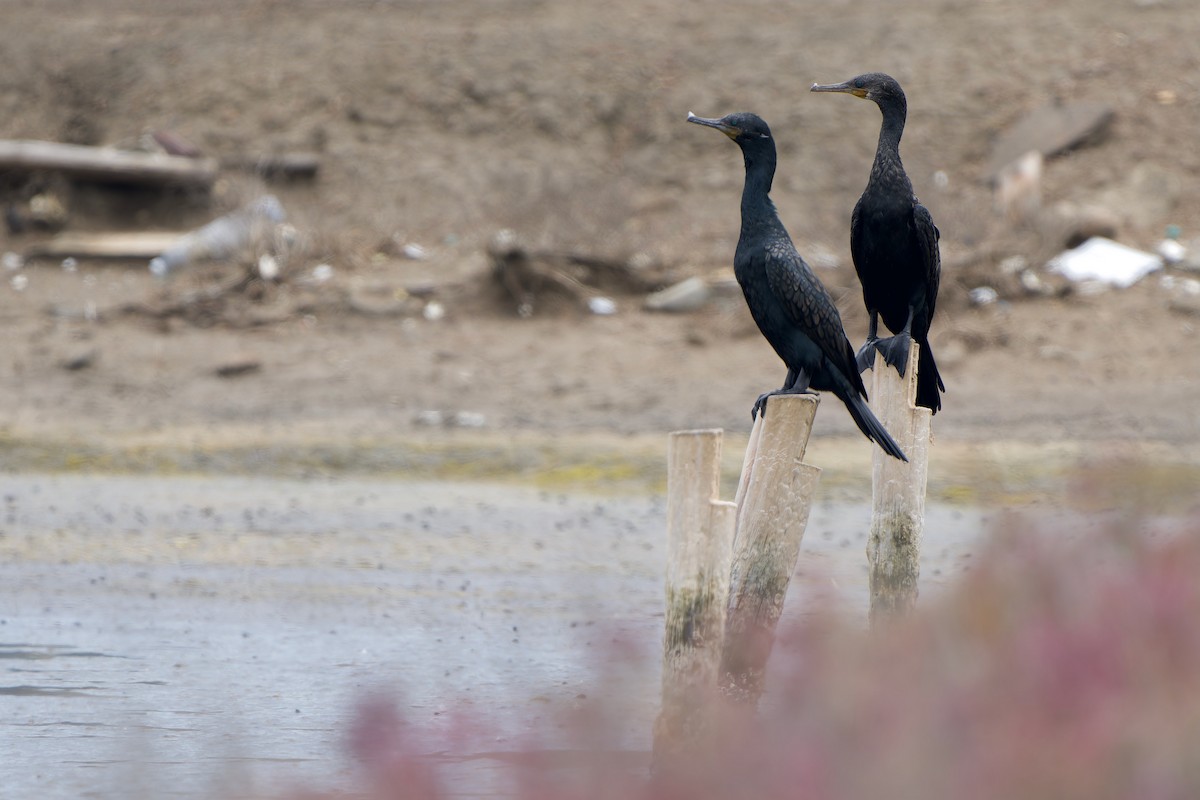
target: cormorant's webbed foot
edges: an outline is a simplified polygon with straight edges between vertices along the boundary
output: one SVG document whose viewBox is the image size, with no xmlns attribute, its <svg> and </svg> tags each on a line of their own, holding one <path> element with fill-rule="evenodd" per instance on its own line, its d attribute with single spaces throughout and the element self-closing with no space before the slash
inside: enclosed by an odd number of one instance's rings
<svg viewBox="0 0 1200 800">
<path fill-rule="evenodd" d="M 752 411 L 752 420 L 757 419 L 761 414 L 765 412 L 766 403 L 769 397 L 783 393 L 784 389 L 779 389 L 766 392 L 760 395 L 755 402 Z"/>
<path fill-rule="evenodd" d="M 879 348 L 880 340 L 875 337 L 870 337 L 859 350 L 856 355 L 856 365 L 859 372 L 861 373 L 873 367 L 874 363 L 875 352 Z"/>
<path fill-rule="evenodd" d="M 779 395 L 802 394 L 814 394 L 807 387 L 807 378 L 802 385 L 798 382 L 791 386 L 766 392 L 760 395 L 756 401 L 752 409 L 752 420 L 757 418 L 760 414 L 764 413 L 767 401 L 770 397 Z"/>
<path fill-rule="evenodd" d="M 877 343 L 876 347 L 883 356 L 887 364 L 897 369 L 900 376 L 904 377 L 906 372 L 912 340 L 910 334 L 904 332 L 885 339 Z"/>
</svg>

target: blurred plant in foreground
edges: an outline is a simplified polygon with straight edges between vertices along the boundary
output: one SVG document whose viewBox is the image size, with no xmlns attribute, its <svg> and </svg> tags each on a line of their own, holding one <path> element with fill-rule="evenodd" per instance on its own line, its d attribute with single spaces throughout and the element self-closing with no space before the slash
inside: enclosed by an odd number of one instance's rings
<svg viewBox="0 0 1200 800">
<path fill-rule="evenodd" d="M 640 798 L 659 800 L 750 797 L 759 798 L 938 800 L 1130 798 L 1164 800 L 1200 797 L 1200 527 L 1194 520 L 1156 539 L 1130 520 L 1068 543 L 1052 527 L 1021 520 L 1018 529 L 999 533 L 968 578 L 912 615 L 869 632 L 821 611 L 795 625 L 778 641 L 769 689 L 756 716 L 725 708 L 711 748 L 649 775 L 647 760 L 618 759 L 594 733 L 608 729 L 602 706 L 567 726 L 571 732 L 504 762 L 505 785 L 494 794 L 522 798 Z M 352 739 L 355 756 L 369 767 L 372 800 L 428 800 L 455 796 L 439 778 L 437 766 L 405 746 L 404 725 L 386 701 L 364 704 Z M 560 754 L 584 741 L 569 764 Z"/>
</svg>

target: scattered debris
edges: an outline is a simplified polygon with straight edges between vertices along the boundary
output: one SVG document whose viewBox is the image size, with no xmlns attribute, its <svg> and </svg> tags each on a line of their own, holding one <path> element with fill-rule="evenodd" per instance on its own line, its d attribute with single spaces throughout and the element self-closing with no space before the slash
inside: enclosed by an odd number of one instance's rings
<svg viewBox="0 0 1200 800">
<path fill-rule="evenodd" d="M 10 285 L 14 291 L 21 292 L 27 288 L 29 281 L 28 276 L 23 273 L 18 273 L 10 278 Z"/>
<path fill-rule="evenodd" d="M 993 147 L 987 170 L 988 178 L 995 181 L 1005 168 L 1032 150 L 1048 158 L 1099 138 L 1104 134 L 1114 115 L 1111 106 L 1087 102 L 1048 104 L 1032 111 L 998 137 Z"/>
<path fill-rule="evenodd" d="M 334 268 L 325 262 L 314 267 L 311 273 L 311 281 L 316 284 L 328 282 L 334 276 Z"/>
<path fill-rule="evenodd" d="M 1156 249 L 1158 254 L 1167 265 L 1175 265 L 1183 262 L 1187 255 L 1187 248 L 1175 238 L 1168 238 L 1161 241 Z"/>
<path fill-rule="evenodd" d="M 400 253 L 406 258 L 410 260 L 424 260 L 428 258 L 428 251 L 420 245 L 415 243 L 406 243 L 400 249 Z"/>
<path fill-rule="evenodd" d="M 261 370 L 262 365 L 259 360 L 251 358 L 243 358 L 228 362 L 217 367 L 214 371 L 216 376 L 224 378 L 237 377 L 255 373 Z"/>
<path fill-rule="evenodd" d="M 1057 290 L 1048 284 L 1033 269 L 1025 269 L 1020 273 L 1019 278 L 1022 288 L 1029 294 L 1047 296 L 1057 294 Z"/>
<path fill-rule="evenodd" d="M 91 367 L 95 362 L 98 357 L 98 351 L 94 348 L 90 348 L 65 359 L 60 362 L 60 366 L 67 371 L 79 371 Z"/>
<path fill-rule="evenodd" d="M 268 181 L 289 181 L 312 180 L 316 178 L 320 167 L 320 157 L 313 153 L 284 153 L 223 159 L 221 163 L 222 167 L 252 172 Z"/>
<path fill-rule="evenodd" d="M 996 289 L 989 286 L 980 286 L 969 291 L 969 299 L 973 305 L 982 306 L 990 305 L 996 302 L 999 298 L 999 294 Z"/>
<path fill-rule="evenodd" d="M 80 178 L 103 182 L 134 184 L 180 184 L 209 187 L 214 183 L 218 170 L 217 162 L 211 159 L 186 157 L 161 153 L 148 153 L 35 140 L 0 140 L 0 171 L 53 171 Z"/>
<path fill-rule="evenodd" d="M 492 275 L 495 282 L 516 305 L 517 314 L 525 318 L 533 315 L 536 303 L 551 295 L 569 299 L 576 307 L 598 314 L 614 313 L 617 307 L 609 294 L 621 291 L 643 294 L 661 287 L 661 282 L 647 273 L 643 260 L 633 259 L 623 261 L 575 253 L 528 250 L 519 240 L 515 232 L 505 229 L 494 235 L 488 245 L 487 251 L 492 264 Z"/>
<path fill-rule="evenodd" d="M 69 256 L 61 260 L 60 266 L 63 271 L 69 273 L 73 273 L 77 271 L 78 266 L 78 262 L 76 258 Z"/>
<path fill-rule="evenodd" d="M 443 319 L 445 315 L 445 309 L 443 305 L 436 301 L 431 301 L 424 305 L 422 313 L 423 317 L 429 321 L 437 321 Z"/>
<path fill-rule="evenodd" d="M 1037 217 L 1041 209 L 1041 182 L 1044 158 L 1038 150 L 1030 150 L 1007 164 L 996 174 L 993 201 L 994 210 L 1014 223 L 1030 223 Z"/>
<path fill-rule="evenodd" d="M 199 147 L 181 135 L 173 131 L 161 129 L 151 132 L 151 140 L 166 153 L 171 155 L 192 158 L 200 158 L 203 154 Z"/>
<path fill-rule="evenodd" d="M 589 311 L 595 315 L 606 316 L 615 314 L 617 311 L 617 306 L 614 300 L 610 298 L 601 296 L 596 296 L 589 299 L 587 303 Z"/>
<path fill-rule="evenodd" d="M 17 205 L 10 205 L 6 211 L 5 220 L 10 233 L 18 235 L 31 230 L 55 232 L 61 230 L 67 225 L 69 217 L 65 204 L 52 192 L 43 191 L 33 196 L 25 203 Z"/>
<path fill-rule="evenodd" d="M 470 411 L 445 412 L 434 409 L 419 411 L 414 417 L 414 423 L 419 426 L 430 427 L 450 427 L 479 428 L 486 427 L 486 418 L 484 414 Z"/>
<path fill-rule="evenodd" d="M 266 281 L 273 281 L 278 279 L 280 274 L 280 269 L 278 261 L 273 254 L 265 253 L 259 256 L 257 263 L 257 270 L 259 277 Z"/>
<path fill-rule="evenodd" d="M 1148 274 L 1162 267 L 1162 261 L 1159 256 L 1134 249 L 1102 237 L 1093 237 L 1074 249 L 1063 252 L 1051 260 L 1047 265 L 1048 270 L 1061 274 L 1077 284 L 1077 291 L 1087 294 L 1097 287 L 1088 287 L 1085 282 L 1094 281 L 1104 285 L 1126 289 Z"/>
<path fill-rule="evenodd" d="M 711 291 L 708 283 L 703 277 L 694 276 L 666 288 L 650 294 L 644 300 L 644 307 L 649 310 L 668 312 L 690 312 L 702 308 L 709 302 Z"/>
<path fill-rule="evenodd" d="M 14 271 L 22 269 L 26 260 L 19 254 L 11 251 L 7 251 L 0 258 L 0 263 L 6 271 Z"/>
<path fill-rule="evenodd" d="M 281 204 L 274 195 L 265 195 L 238 210 L 214 220 L 203 227 L 182 236 L 150 262 L 150 272 L 159 277 L 164 277 L 180 267 L 197 260 L 230 258 L 255 243 L 266 239 L 274 226 L 284 221 L 286 215 Z"/>
</svg>

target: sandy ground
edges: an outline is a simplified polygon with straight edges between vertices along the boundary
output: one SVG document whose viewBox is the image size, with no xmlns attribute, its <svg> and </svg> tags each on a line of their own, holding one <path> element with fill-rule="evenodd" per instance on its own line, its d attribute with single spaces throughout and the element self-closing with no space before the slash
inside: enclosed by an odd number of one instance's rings
<svg viewBox="0 0 1200 800">
<path fill-rule="evenodd" d="M 878 124 L 876 110 L 850 97 L 810 95 L 806 86 L 877 67 L 895 73 L 909 90 L 910 122 L 902 150 L 915 186 L 943 231 L 943 294 L 932 338 L 948 389 L 934 432 L 942 441 L 1140 440 L 1191 447 L 1200 435 L 1194 315 L 1169 309 L 1177 294 L 1153 276 L 1126 292 L 1026 298 L 999 266 L 1012 255 L 1036 267 L 1062 246 L 1057 204 L 1101 207 L 1128 245 L 1154 247 L 1168 223 L 1180 225 L 1185 240 L 1200 230 L 1200 209 L 1192 202 L 1200 158 L 1190 139 L 1200 120 L 1200 98 L 1190 79 L 1200 22 L 1171 2 L 1072 0 L 1049 9 L 1025 2 L 828 2 L 788 7 L 656 2 L 599 7 L 514 0 L 495 3 L 214 3 L 204 8 L 105 0 L 12 6 L 3 38 L 12 68 L 0 92 L 0 136 L 138 147 L 150 130 L 170 129 L 219 159 L 296 150 L 318 152 L 323 164 L 317 181 L 272 185 L 227 169 L 211 197 L 70 185 L 50 175 L 4 175 L 5 203 L 24 210 L 35 193 L 53 194 L 69 209 L 69 231 L 188 229 L 269 189 L 279 195 L 301 237 L 278 285 L 255 282 L 207 305 L 194 297 L 244 270 L 238 263 L 193 266 L 165 286 L 153 281 L 142 262 L 83 262 L 71 273 L 50 259 L 5 272 L 0 292 L 0 421 L 9 436 L 92 440 L 111 435 L 252 429 L 265 436 L 403 437 L 436 418 L 481 423 L 487 432 L 659 434 L 677 428 L 718 426 L 745 433 L 752 399 L 781 380 L 783 371 L 734 296 L 682 317 L 644 313 L 640 294 L 612 291 L 619 313 L 601 318 L 547 298 L 527 320 L 492 285 L 484 247 L 496 230 L 509 226 L 532 246 L 656 264 L 672 278 L 728 271 L 736 235 L 741 163 L 732 144 L 683 123 L 684 114 L 754 109 L 774 123 L 782 154 L 774 197 L 801 250 L 837 264 L 820 272 L 838 299 L 851 340 L 861 340 L 866 323 L 848 254 L 848 214 L 865 181 Z M 1107 103 L 1116 114 L 1106 138 L 1046 163 L 1042 219 L 1019 227 L 994 214 L 983 174 L 994 138 L 1027 111 L 1049 101 L 1077 99 Z M 853 433 L 849 417 L 828 402 L 817 420 L 817 437 Z M 1003 301 L 974 309 L 965 294 L 977 285 L 996 285 Z M 424 287 L 445 311 L 442 319 L 425 318 L 410 293 Z M 46 233 L 3 234 L 0 249 L 20 253 Z M 258 367 L 238 378 L 217 377 L 217 369 L 244 362 Z M 412 261 L 399 254 L 404 243 L 422 244 L 429 257 Z M 334 268 L 330 281 L 313 285 L 312 270 L 321 263 Z"/>
</svg>

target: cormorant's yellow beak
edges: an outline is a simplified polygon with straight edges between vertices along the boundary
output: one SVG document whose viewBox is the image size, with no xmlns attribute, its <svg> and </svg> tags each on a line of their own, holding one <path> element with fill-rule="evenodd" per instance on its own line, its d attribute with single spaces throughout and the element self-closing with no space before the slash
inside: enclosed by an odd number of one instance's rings
<svg viewBox="0 0 1200 800">
<path fill-rule="evenodd" d="M 705 118 L 697 116 L 691 112 L 688 112 L 687 121 L 697 124 L 715 128 L 719 130 L 731 139 L 736 140 L 738 136 L 742 133 L 741 129 L 727 123 L 723 119 L 717 119 Z"/>
<path fill-rule="evenodd" d="M 831 92 L 848 93 L 860 98 L 867 98 L 867 92 L 864 88 L 854 87 L 850 81 L 836 84 L 813 84 L 809 90 L 813 92 Z"/>
</svg>

